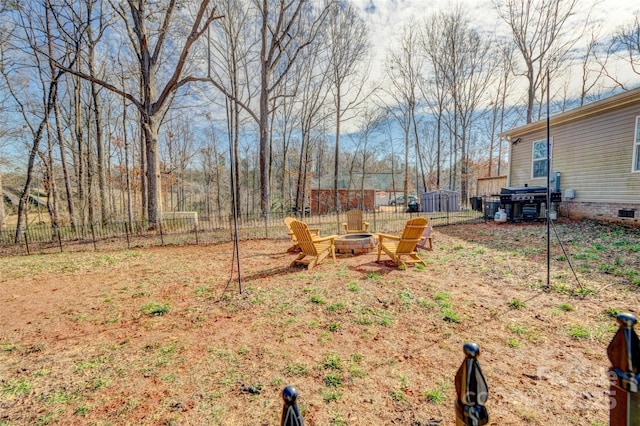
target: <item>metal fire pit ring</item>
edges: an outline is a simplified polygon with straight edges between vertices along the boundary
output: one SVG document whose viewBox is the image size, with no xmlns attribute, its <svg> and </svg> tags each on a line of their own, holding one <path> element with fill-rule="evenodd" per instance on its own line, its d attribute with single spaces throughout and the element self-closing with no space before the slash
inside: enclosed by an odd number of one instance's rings
<svg viewBox="0 0 640 426">
<path fill-rule="evenodd" d="M 341 254 L 350 254 L 355 255 L 368 253 L 376 249 L 378 243 L 378 239 L 374 234 L 368 233 L 362 233 L 360 234 L 349 234 L 340 236 L 335 238 L 334 242 L 336 253 Z"/>
</svg>

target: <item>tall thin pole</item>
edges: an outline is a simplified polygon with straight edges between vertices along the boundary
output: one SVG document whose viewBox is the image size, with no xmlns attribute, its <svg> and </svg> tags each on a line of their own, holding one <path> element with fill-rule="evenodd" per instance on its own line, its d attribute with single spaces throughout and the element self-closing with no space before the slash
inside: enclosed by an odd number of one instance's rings
<svg viewBox="0 0 640 426">
<path fill-rule="evenodd" d="M 239 293 L 242 293 L 242 285 L 240 263 L 238 231 L 238 214 L 236 198 L 236 193 L 237 183 L 235 177 L 235 162 L 233 144 L 233 139 L 231 135 L 231 120 L 229 108 L 229 99 L 225 97 L 225 101 L 227 116 L 227 121 L 229 140 L 230 157 L 231 167 L 231 185 L 233 218 L 234 220 L 234 254 L 236 258 L 237 274 Z"/>
<path fill-rule="evenodd" d="M 547 280 L 546 289 L 550 289 L 550 270 L 551 246 L 550 242 L 551 234 L 551 220 L 550 216 L 551 196 L 550 180 L 551 168 L 552 165 L 550 135 L 550 74 L 547 68 L 547 100 L 546 104 L 547 114 L 546 120 L 547 162 L 547 178 L 546 211 L 547 241 Z"/>
</svg>

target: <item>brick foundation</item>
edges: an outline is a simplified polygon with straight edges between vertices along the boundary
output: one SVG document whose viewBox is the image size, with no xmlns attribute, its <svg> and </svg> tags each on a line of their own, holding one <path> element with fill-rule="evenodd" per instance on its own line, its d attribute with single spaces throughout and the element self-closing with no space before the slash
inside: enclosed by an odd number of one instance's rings
<svg viewBox="0 0 640 426">
<path fill-rule="evenodd" d="M 619 222 L 640 227 L 640 204 L 605 203 L 565 201 L 560 204 L 560 214 L 565 217 L 569 216 L 570 218 L 575 219 L 591 218 L 592 219 L 613 222 Z M 633 211 L 634 217 L 619 217 L 619 210 L 636 209 Z"/>
</svg>

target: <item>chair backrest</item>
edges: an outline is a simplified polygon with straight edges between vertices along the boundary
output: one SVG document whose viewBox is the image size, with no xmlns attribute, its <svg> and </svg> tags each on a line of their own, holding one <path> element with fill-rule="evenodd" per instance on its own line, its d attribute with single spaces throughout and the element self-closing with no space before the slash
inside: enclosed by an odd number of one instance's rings
<svg viewBox="0 0 640 426">
<path fill-rule="evenodd" d="M 409 253 L 414 252 L 419 241 L 423 238 L 422 235 L 428 224 L 428 220 L 422 217 L 418 217 L 407 221 L 396 250 L 396 253 Z"/>
<path fill-rule="evenodd" d="M 284 220 L 284 222 L 288 230 L 288 232 L 294 242 L 296 240 L 295 235 L 294 235 L 291 227 L 291 223 L 296 220 L 294 217 L 285 217 Z"/>
<path fill-rule="evenodd" d="M 317 255 L 317 251 L 310 232 L 306 223 L 297 220 L 293 220 L 290 225 L 291 229 L 302 252 L 308 255 Z"/>
<path fill-rule="evenodd" d="M 291 223 L 296 220 L 294 217 L 285 217 L 284 220 L 284 222 L 287 227 L 290 232 L 291 230 Z"/>
<path fill-rule="evenodd" d="M 347 230 L 364 230 L 363 221 L 363 214 L 361 210 L 353 209 L 346 212 L 347 222 Z"/>
</svg>

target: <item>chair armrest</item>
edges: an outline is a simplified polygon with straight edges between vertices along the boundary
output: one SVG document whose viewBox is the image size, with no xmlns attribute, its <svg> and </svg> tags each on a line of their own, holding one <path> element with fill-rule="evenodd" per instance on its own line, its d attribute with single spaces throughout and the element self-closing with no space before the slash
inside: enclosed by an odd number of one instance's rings
<svg viewBox="0 0 640 426">
<path fill-rule="evenodd" d="M 348 232 L 348 224 L 346 223 L 344 223 L 342 224 L 345 230 L 345 232 L 349 233 Z"/>
<path fill-rule="evenodd" d="M 390 240 L 400 241 L 401 237 L 393 235 L 381 233 L 376 233 L 375 235 L 377 236 L 380 242 L 382 242 L 383 238 L 392 239 Z"/>
<path fill-rule="evenodd" d="M 368 230 L 370 223 L 368 222 L 363 222 L 363 226 L 365 231 L 369 231 Z"/>
<path fill-rule="evenodd" d="M 310 234 L 318 236 L 320 235 L 320 228 L 308 228 Z"/>
<path fill-rule="evenodd" d="M 336 235 L 331 235 L 329 236 L 328 236 L 316 238 L 313 239 L 313 242 L 317 242 L 332 241 L 338 236 Z"/>
</svg>

